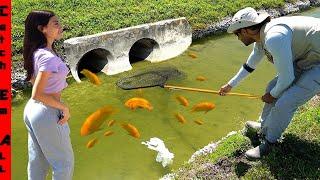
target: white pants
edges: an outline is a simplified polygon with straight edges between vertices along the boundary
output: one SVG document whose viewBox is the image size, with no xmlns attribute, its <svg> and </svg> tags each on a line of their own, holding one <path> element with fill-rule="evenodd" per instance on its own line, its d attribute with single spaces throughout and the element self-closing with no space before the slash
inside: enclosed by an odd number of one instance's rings
<svg viewBox="0 0 320 180">
<path fill-rule="evenodd" d="M 50 166 L 52 167 L 53 175 L 53 180 L 71 180 L 73 172 L 74 164 L 74 157 L 71 143 L 69 134 L 70 130 L 68 124 L 66 123 L 62 125 L 57 124 L 57 122 L 61 113 L 59 110 L 45 105 L 40 102 L 30 99 L 27 104 L 24 110 L 24 121 L 28 130 L 28 151 L 29 155 L 28 168 L 28 180 L 45 180 Z"/>
<path fill-rule="evenodd" d="M 273 143 L 277 141 L 285 130 L 291 121 L 294 114 L 298 107 L 304 104 L 314 96 L 320 92 L 320 66 L 316 66 L 309 70 L 303 72 L 294 82 L 288 89 L 283 92 L 276 102 L 269 104 L 265 103 L 260 119 L 262 126 L 262 132 L 265 136 L 268 141 Z M 277 81 L 277 77 L 270 82 L 266 89 L 266 92 L 270 92 L 275 85 Z"/>
</svg>

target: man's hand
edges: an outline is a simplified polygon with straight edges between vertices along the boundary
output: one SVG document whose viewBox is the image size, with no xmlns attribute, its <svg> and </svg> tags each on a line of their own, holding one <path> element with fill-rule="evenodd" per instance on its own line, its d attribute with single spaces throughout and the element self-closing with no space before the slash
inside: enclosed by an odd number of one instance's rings
<svg viewBox="0 0 320 180">
<path fill-rule="evenodd" d="M 267 93 L 261 97 L 261 100 L 266 103 L 270 104 L 274 102 L 276 99 L 277 98 L 274 98 L 269 92 Z"/>
<path fill-rule="evenodd" d="M 228 84 L 223 85 L 220 89 L 219 92 L 219 93 L 221 96 L 225 96 L 225 94 L 231 91 L 232 88 L 233 87 Z"/>
</svg>

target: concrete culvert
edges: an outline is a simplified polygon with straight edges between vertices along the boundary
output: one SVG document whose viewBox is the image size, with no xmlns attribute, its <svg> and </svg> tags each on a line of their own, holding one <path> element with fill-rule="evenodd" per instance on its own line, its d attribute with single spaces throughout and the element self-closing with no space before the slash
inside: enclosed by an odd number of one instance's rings
<svg viewBox="0 0 320 180">
<path fill-rule="evenodd" d="M 153 53 L 155 53 L 158 48 L 159 50 L 159 45 L 155 40 L 147 38 L 143 38 L 135 42 L 132 46 L 129 52 L 129 59 L 130 63 L 133 63 L 147 59 L 147 58 L 150 59 L 153 57 Z"/>
<path fill-rule="evenodd" d="M 93 72 L 98 72 L 100 71 L 108 75 L 113 75 L 133 69 L 131 63 L 143 60 L 149 61 L 153 63 L 168 60 L 181 54 L 188 48 L 192 41 L 192 30 L 186 18 L 178 18 L 176 19 L 170 19 L 157 22 L 139 25 L 131 27 L 84 36 L 71 38 L 64 41 L 64 48 L 66 56 L 66 61 L 69 63 L 71 72 L 77 82 L 81 82 L 79 75 L 83 76 L 79 73 L 84 67 Z"/>
<path fill-rule="evenodd" d="M 87 69 L 92 72 L 95 73 L 97 73 L 103 70 L 103 69 L 108 63 L 108 58 L 109 60 L 111 55 L 110 52 L 104 49 L 100 48 L 98 48 L 90 51 L 83 55 L 78 64 L 77 71 L 80 78 L 85 77 L 80 73 L 82 69 Z"/>
</svg>

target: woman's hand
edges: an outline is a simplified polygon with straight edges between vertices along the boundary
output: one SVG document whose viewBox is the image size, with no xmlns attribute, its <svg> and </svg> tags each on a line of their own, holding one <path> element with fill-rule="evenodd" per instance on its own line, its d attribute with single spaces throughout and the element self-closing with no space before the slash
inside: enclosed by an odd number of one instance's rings
<svg viewBox="0 0 320 180">
<path fill-rule="evenodd" d="M 69 120 L 70 116 L 69 108 L 66 106 L 62 109 L 62 114 L 61 118 L 58 122 L 59 125 L 63 125 L 65 123 Z"/>
<path fill-rule="evenodd" d="M 228 84 L 223 85 L 220 89 L 219 92 L 219 93 L 221 96 L 225 96 L 225 94 L 231 91 L 232 88 L 233 87 Z"/>
</svg>

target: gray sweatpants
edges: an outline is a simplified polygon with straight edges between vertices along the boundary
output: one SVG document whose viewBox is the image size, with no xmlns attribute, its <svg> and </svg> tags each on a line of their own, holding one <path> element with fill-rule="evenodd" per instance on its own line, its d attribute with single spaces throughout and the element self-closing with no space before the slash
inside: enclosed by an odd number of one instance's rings
<svg viewBox="0 0 320 180">
<path fill-rule="evenodd" d="M 53 175 L 52 175 L 54 180 L 70 180 L 72 179 L 74 164 L 74 157 L 71 143 L 69 134 L 70 130 L 68 124 L 66 123 L 62 125 L 57 124 L 61 112 L 57 109 L 47 106 L 42 103 L 32 99 L 30 99 L 26 105 L 24 112 L 24 121 L 26 125 L 28 132 L 28 151 L 29 155 L 28 168 L 28 180 L 45 180 L 50 166 L 52 167 Z"/>
<path fill-rule="evenodd" d="M 314 96 L 320 92 L 320 66 L 316 66 L 309 70 L 305 71 L 299 76 L 296 79 L 292 85 L 288 89 L 283 92 L 276 102 L 269 104 L 265 103 L 260 119 L 262 126 L 262 132 L 265 136 L 268 141 L 273 143 L 277 141 L 285 130 L 291 121 L 294 114 L 298 107 L 304 104 Z M 269 83 L 266 89 L 266 92 L 270 92 L 275 85 L 277 81 L 277 76 Z"/>
</svg>

